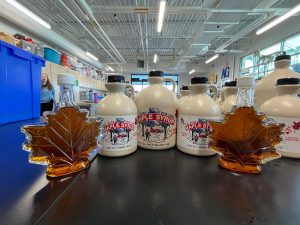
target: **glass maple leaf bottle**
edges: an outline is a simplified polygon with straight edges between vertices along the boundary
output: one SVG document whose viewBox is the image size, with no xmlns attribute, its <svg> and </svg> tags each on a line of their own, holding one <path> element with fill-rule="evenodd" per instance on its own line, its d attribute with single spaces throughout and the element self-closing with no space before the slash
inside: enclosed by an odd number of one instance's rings
<svg viewBox="0 0 300 225">
<path fill-rule="evenodd" d="M 258 114 L 254 108 L 253 97 L 254 77 L 239 77 L 237 81 L 238 90 L 237 103 L 232 112 L 225 114 L 224 121 L 220 122 L 209 121 L 213 131 L 210 135 L 211 143 L 211 148 L 221 155 L 218 162 L 220 166 L 230 170 L 249 173 L 261 173 L 261 164 L 280 157 L 280 154 L 276 151 L 275 146 L 280 143 L 283 124 L 279 124 L 269 118 L 264 114 Z"/>
<path fill-rule="evenodd" d="M 50 112 L 46 112 L 42 115 L 47 123 L 43 123 L 32 125 L 26 125 L 21 128 L 21 131 L 25 133 L 27 140 L 23 145 L 23 149 L 30 152 L 29 158 L 29 162 L 38 164 L 47 165 L 46 175 L 52 177 L 59 177 L 77 172 L 89 167 L 92 159 L 96 156 L 99 149 L 100 127 L 100 123 L 94 119 L 90 118 L 87 119 L 88 111 L 79 111 L 74 102 L 73 87 L 75 84 L 75 79 L 73 75 L 67 74 L 58 74 L 57 79 L 58 85 L 60 85 L 60 98 L 59 109 L 56 113 Z"/>
<path fill-rule="evenodd" d="M 103 147 L 99 154 L 104 156 L 115 157 L 129 155 L 137 150 L 137 109 L 134 103 L 130 98 L 125 95 L 125 91 L 126 87 L 130 87 L 131 91 L 131 97 L 134 93 L 134 88 L 130 85 L 125 83 L 125 77 L 120 75 L 112 75 L 108 76 L 108 80 L 105 86 L 110 93 L 102 99 L 99 103 L 96 110 L 96 114 L 104 121 L 104 128 Z"/>
</svg>

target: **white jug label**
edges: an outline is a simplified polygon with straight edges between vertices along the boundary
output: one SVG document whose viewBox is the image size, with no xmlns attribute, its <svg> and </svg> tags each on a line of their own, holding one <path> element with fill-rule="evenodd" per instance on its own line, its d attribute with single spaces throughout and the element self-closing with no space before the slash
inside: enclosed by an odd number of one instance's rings
<svg viewBox="0 0 300 225">
<path fill-rule="evenodd" d="M 140 113 L 138 116 L 138 123 L 139 127 L 138 132 L 138 142 L 143 145 L 148 146 L 158 147 L 171 146 L 175 144 L 176 127 L 176 119 L 175 112 L 173 114 L 162 112 L 156 108 L 150 108 L 149 111 Z"/>
<path fill-rule="evenodd" d="M 177 135 L 177 144 L 186 148 L 188 148 L 194 150 L 206 150 L 209 146 L 209 133 L 211 132 L 211 128 L 208 122 L 210 120 L 218 120 L 221 118 L 217 117 L 203 117 L 195 116 L 183 115 L 179 114 L 178 118 Z"/>
<path fill-rule="evenodd" d="M 285 124 L 285 126 L 283 129 L 282 142 L 275 148 L 284 153 L 284 152 L 295 153 L 300 155 L 300 147 L 299 149 L 300 143 L 300 118 L 290 118 L 274 117 L 270 117 L 274 120 Z"/>
<path fill-rule="evenodd" d="M 101 116 L 101 117 L 104 121 L 104 126 L 103 145 L 103 149 L 107 151 L 121 151 L 130 149 L 137 145 L 137 130 L 136 115 L 130 115 L 128 116 Z"/>
</svg>

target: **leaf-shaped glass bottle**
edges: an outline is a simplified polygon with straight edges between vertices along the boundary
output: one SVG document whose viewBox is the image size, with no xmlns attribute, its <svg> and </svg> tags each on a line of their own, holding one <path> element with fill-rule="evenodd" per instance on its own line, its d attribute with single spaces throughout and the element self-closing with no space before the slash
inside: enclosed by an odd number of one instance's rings
<svg viewBox="0 0 300 225">
<path fill-rule="evenodd" d="M 241 172 L 254 173 L 261 173 L 261 164 L 280 157 L 280 153 L 276 152 L 275 145 L 279 144 L 283 125 L 267 118 L 266 114 L 259 114 L 255 111 L 253 103 L 253 91 L 254 81 L 253 77 L 241 77 L 237 79 L 238 92 L 237 103 L 232 112 L 226 114 L 223 122 L 215 122 L 211 121 L 210 124 L 213 130 L 210 136 L 211 144 L 211 148 L 216 151 L 222 156 L 219 159 L 219 165 L 227 169 Z"/>
<path fill-rule="evenodd" d="M 72 89 L 75 83 L 74 75 L 64 74 L 58 74 L 58 83 L 60 86 L 60 98 L 59 109 L 56 113 L 46 112 L 43 115 L 46 121 L 46 124 L 28 125 L 23 126 L 21 130 L 26 134 L 27 141 L 23 145 L 23 149 L 30 152 L 29 158 L 29 162 L 39 164 L 48 165 L 46 175 L 52 177 L 56 177 L 71 174 L 87 168 L 90 164 L 92 158 L 97 154 L 99 147 L 100 122 L 90 118 L 88 120 L 87 117 L 88 111 L 79 111 L 75 106 Z"/>
</svg>

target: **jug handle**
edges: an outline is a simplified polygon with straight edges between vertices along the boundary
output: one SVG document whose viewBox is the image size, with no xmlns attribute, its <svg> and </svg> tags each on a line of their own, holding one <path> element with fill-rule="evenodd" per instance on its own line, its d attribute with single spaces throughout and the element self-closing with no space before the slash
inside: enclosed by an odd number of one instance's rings
<svg viewBox="0 0 300 225">
<path fill-rule="evenodd" d="M 164 78 L 163 81 L 166 82 L 167 81 L 172 83 L 173 85 L 172 91 L 175 93 L 176 83 L 173 79 L 169 78 Z"/>
<path fill-rule="evenodd" d="M 215 86 L 211 85 L 210 84 L 209 89 L 214 93 L 213 98 L 213 100 L 216 100 L 217 96 L 217 88 Z"/>
<path fill-rule="evenodd" d="M 126 87 L 129 87 L 131 91 L 131 96 L 129 97 L 133 100 L 134 99 L 135 91 L 134 87 L 130 84 L 126 84 Z"/>
</svg>

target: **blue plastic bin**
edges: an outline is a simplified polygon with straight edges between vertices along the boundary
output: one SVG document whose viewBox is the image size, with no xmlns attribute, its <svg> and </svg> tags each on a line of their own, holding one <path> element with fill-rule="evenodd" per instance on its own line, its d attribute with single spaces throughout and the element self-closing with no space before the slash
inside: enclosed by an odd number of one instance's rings
<svg viewBox="0 0 300 225">
<path fill-rule="evenodd" d="M 60 53 L 56 51 L 51 48 L 45 47 L 44 50 L 44 55 L 45 59 L 49 61 L 57 64 L 61 64 L 61 53 Z"/>
<path fill-rule="evenodd" d="M 32 54 L 10 44 L 0 41 L 0 125 L 6 123 L 39 117 L 40 113 L 41 76 L 41 70 L 45 65 L 45 60 L 37 55 Z"/>
</svg>

